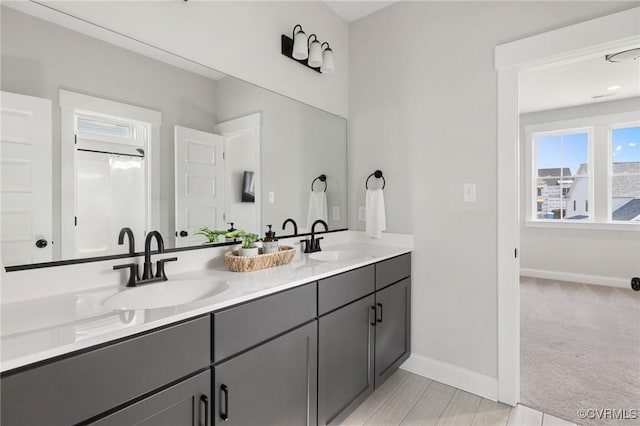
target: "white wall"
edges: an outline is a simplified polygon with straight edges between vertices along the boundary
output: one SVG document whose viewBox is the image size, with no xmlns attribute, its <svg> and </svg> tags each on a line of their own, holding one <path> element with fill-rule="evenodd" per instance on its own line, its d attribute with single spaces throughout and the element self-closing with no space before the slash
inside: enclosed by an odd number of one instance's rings
<svg viewBox="0 0 640 426">
<path fill-rule="evenodd" d="M 257 1 L 45 1 L 49 6 L 166 50 L 233 76 L 250 82 L 336 114 L 346 117 L 348 110 L 348 25 L 321 1 L 262 2 Z M 301 24 L 307 35 L 316 33 L 321 41 L 329 41 L 335 56 L 335 72 L 331 74 L 320 74 L 306 68 L 280 53 L 281 34 L 290 34 L 296 24 Z"/>
<path fill-rule="evenodd" d="M 350 25 L 350 228 L 363 229 L 363 222 L 357 221 L 357 206 L 364 204 L 364 178 L 377 168 L 382 169 L 386 178 L 387 225 L 390 232 L 410 232 L 414 234 L 413 291 L 413 353 L 432 365 L 451 366 L 451 371 L 476 372 L 475 378 L 495 378 L 497 374 L 497 246 L 496 181 L 497 177 L 496 78 L 493 63 L 496 45 L 632 7 L 638 3 L 590 2 L 399 2 Z M 476 182 L 478 202 L 462 202 L 464 182 Z"/>
<path fill-rule="evenodd" d="M 260 111 L 262 115 L 261 140 L 262 171 L 261 176 L 261 211 L 263 229 L 257 231 L 264 232 L 264 225 L 272 224 L 277 233 L 281 233 L 281 226 L 286 218 L 294 218 L 300 232 L 309 225 L 306 224 L 311 182 L 321 174 L 327 174 L 327 198 L 329 214 L 328 223 L 330 229 L 343 229 L 347 227 L 347 122 L 342 118 L 290 100 L 254 86 L 248 85 L 236 79 L 222 78 L 216 82 L 217 121 L 224 121 Z M 341 212 L 339 221 L 332 218 L 332 209 L 336 205 Z M 274 192 L 275 203 L 268 202 L 270 192 Z M 316 188 L 323 188 L 324 184 L 317 181 Z M 291 159 L 303 159 L 303 161 L 291 161 Z M 292 232 L 289 227 L 286 233 Z"/>
<path fill-rule="evenodd" d="M 534 228 L 524 226 L 526 189 L 524 175 L 521 176 L 521 244 L 521 266 L 523 274 L 552 278 L 628 287 L 630 278 L 640 274 L 640 234 L 636 231 L 595 229 L 590 230 Z M 524 114 L 520 116 L 520 133 L 521 171 L 525 171 L 525 126 L 535 124 L 576 119 L 601 115 L 638 111 L 640 107 L 640 97 L 619 100 Z"/>
</svg>

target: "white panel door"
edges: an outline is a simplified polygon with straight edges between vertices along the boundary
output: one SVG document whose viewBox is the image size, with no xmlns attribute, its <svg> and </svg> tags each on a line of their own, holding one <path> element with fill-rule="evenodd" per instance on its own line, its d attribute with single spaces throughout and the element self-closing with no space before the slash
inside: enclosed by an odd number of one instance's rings
<svg viewBox="0 0 640 426">
<path fill-rule="evenodd" d="M 206 241 L 203 235 L 194 235 L 194 231 L 205 226 L 211 229 L 225 229 L 224 216 L 224 170 L 223 155 L 224 139 L 218 135 L 180 126 L 175 126 L 175 186 L 176 212 L 175 216 L 176 230 L 176 247 L 182 247 L 196 245 Z"/>
<path fill-rule="evenodd" d="M 52 159 L 51 155 L 52 137 L 52 105 L 50 100 L 11 93 L 2 91 L 0 95 L 0 168 L 1 172 L 0 185 L 0 241 L 2 249 L 2 264 L 7 265 L 23 264 L 52 261 Z"/>
</svg>

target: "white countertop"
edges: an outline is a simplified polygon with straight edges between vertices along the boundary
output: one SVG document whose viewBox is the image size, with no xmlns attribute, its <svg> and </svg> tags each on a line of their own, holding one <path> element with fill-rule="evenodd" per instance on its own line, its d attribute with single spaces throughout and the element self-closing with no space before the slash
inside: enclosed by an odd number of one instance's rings
<svg viewBox="0 0 640 426">
<path fill-rule="evenodd" d="M 37 299 L 1 305 L 0 371 L 4 372 L 33 363 L 156 328 L 300 285 L 410 252 L 411 248 L 371 244 L 347 243 L 324 248 L 324 250 L 354 250 L 361 254 L 357 258 L 341 261 L 320 261 L 309 259 L 308 255 L 298 256 L 292 264 L 246 273 L 235 273 L 228 270 L 221 255 L 212 259 L 204 270 L 169 275 L 169 280 L 190 279 L 202 279 L 221 280 L 228 283 L 228 289 L 211 297 L 186 304 L 164 308 L 123 311 L 116 311 L 103 307 L 102 300 L 126 288 L 120 285 L 111 285 Z"/>
</svg>

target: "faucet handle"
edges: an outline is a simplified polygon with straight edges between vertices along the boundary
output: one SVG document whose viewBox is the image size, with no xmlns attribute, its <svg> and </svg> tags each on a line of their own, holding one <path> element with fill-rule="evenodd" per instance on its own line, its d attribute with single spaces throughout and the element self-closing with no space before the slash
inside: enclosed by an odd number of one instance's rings
<svg viewBox="0 0 640 426">
<path fill-rule="evenodd" d="M 320 244 L 320 240 L 324 239 L 324 237 L 319 237 L 315 239 L 315 246 L 314 250 L 317 251 L 321 251 Z"/>
<path fill-rule="evenodd" d="M 301 246 L 303 246 L 303 253 L 309 253 L 310 251 L 310 241 L 307 239 L 302 239 L 304 240 L 300 240 Z"/>
<path fill-rule="evenodd" d="M 156 265 L 156 273 L 155 277 L 158 278 L 163 278 L 163 280 L 167 280 L 167 278 L 164 269 L 164 264 L 168 262 L 177 261 L 178 259 L 177 257 L 173 257 L 171 258 L 166 258 L 157 260 Z"/>
<path fill-rule="evenodd" d="M 114 265 L 113 268 L 115 270 L 129 268 L 130 271 L 130 275 L 126 284 L 127 287 L 132 287 L 137 285 L 137 283 L 140 279 L 138 269 L 139 268 L 138 264 L 134 262 L 134 263 L 123 264 L 119 265 Z"/>
</svg>

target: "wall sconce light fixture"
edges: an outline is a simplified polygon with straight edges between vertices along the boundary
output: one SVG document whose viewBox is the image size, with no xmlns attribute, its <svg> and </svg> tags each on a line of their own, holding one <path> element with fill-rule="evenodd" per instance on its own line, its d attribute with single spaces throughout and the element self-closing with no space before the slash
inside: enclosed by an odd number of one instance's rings
<svg viewBox="0 0 640 426">
<path fill-rule="evenodd" d="M 300 24 L 293 28 L 292 38 L 283 34 L 281 37 L 281 53 L 286 56 L 295 60 L 319 73 L 330 73 L 334 71 L 334 54 L 328 42 L 320 43 L 315 33 L 307 37 Z"/>
</svg>

